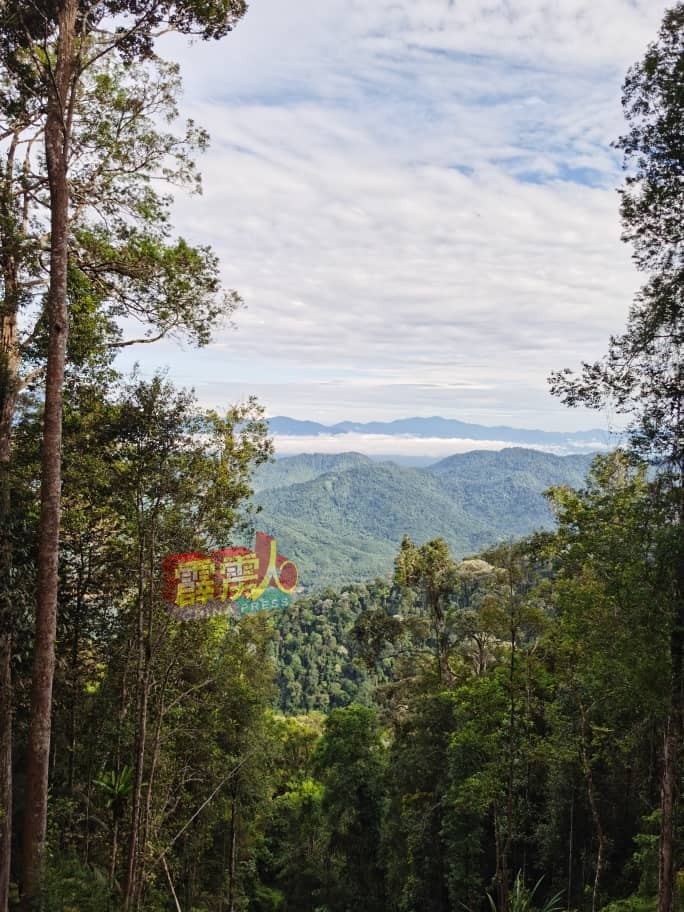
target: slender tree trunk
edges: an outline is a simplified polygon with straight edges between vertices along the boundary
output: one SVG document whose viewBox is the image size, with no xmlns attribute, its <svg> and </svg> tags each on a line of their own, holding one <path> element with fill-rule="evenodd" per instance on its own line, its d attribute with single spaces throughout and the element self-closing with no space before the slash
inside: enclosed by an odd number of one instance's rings
<svg viewBox="0 0 684 912">
<path fill-rule="evenodd" d="M 2 587 L 8 587 L 12 561 L 12 545 L 9 527 L 11 500 L 10 468 L 12 427 L 19 381 L 19 354 L 17 332 L 17 316 L 19 292 L 14 211 L 12 196 L 14 161 L 18 135 L 14 134 L 8 150 L 4 190 L 0 203 L 2 215 L 2 233 L 0 234 L 4 296 L 0 313 L 0 577 Z M 12 802 L 13 698 L 11 657 L 12 649 L 13 606 L 10 592 L 5 588 L 0 599 L 0 912 L 7 912 L 11 869 Z"/>
<path fill-rule="evenodd" d="M 13 608 L 9 592 L 5 591 L 0 599 L 0 912 L 7 912 L 11 869 L 12 819 L 13 808 L 12 795 L 12 759 L 13 747 L 12 726 L 13 720 L 12 651 L 12 622 Z M 7 586 L 10 575 L 12 556 L 12 546 L 8 529 L 10 509 L 9 465 L 11 442 L 11 427 L 15 396 L 13 392 L 13 385 L 7 382 L 3 384 L 0 420 L 0 482 L 2 486 L 0 493 L 0 572 L 3 586 Z M 3 339 L 4 381 L 9 381 L 9 365 L 12 360 L 5 346 L 5 323 L 3 319 Z M 16 319 L 13 330 L 16 335 Z"/>
<path fill-rule="evenodd" d="M 508 755 L 506 793 L 506 832 L 501 854 L 501 910 L 508 910 L 510 906 L 511 880 L 511 857 L 513 841 L 514 823 L 514 773 L 515 765 L 516 689 L 515 685 L 517 637 L 518 632 L 516 596 L 512 565 L 512 555 L 509 553 L 509 606 L 509 641 L 510 645 L 508 727 L 507 749 Z"/>
<path fill-rule="evenodd" d="M 132 798 L 131 827 L 129 837 L 129 848 L 123 906 L 124 912 L 128 912 L 136 907 L 139 876 L 140 836 L 141 829 L 143 780 L 147 737 L 147 726 L 150 673 L 150 640 L 146 632 L 145 616 L 144 583 L 145 566 L 144 561 L 144 547 L 141 543 L 139 558 L 139 574 L 137 608 L 137 635 L 138 657 L 137 688 L 137 717 L 135 751 L 135 771 Z"/>
<path fill-rule="evenodd" d="M 504 880 L 503 859 L 503 832 L 497 806 L 495 803 L 493 809 L 494 832 L 495 844 L 495 880 L 497 891 L 497 907 L 499 911 L 504 910 L 508 902 L 508 896 Z"/>
<path fill-rule="evenodd" d="M 0 823 L 0 912 L 6 912 L 11 871 L 12 790 L 12 739 L 13 699 L 11 654 L 14 637 L 15 607 L 13 595 L 8 589 L 13 559 L 13 550 L 11 524 L 11 485 L 10 468 L 13 426 L 18 394 L 22 386 L 20 373 L 21 355 L 17 329 L 21 289 L 22 250 L 28 230 L 28 191 L 16 185 L 15 162 L 22 126 L 18 124 L 10 141 L 6 156 L 4 180 L 0 197 L 0 259 L 4 295 L 0 307 L 0 578 L 3 589 L 0 601 L 0 772 L 0 805 L 2 816 Z M 23 168 L 25 178 L 29 171 L 33 139 L 26 146 Z"/>
<path fill-rule="evenodd" d="M 684 467 L 680 450 L 681 432 L 677 439 L 673 462 L 675 468 L 672 494 L 674 501 L 679 553 L 675 555 L 672 628 L 670 638 L 670 654 L 671 670 L 669 707 L 664 736 L 663 768 L 661 782 L 661 820 L 659 846 L 659 871 L 658 912 L 673 912 L 675 897 L 676 871 L 676 840 L 675 819 L 678 796 L 679 766 L 679 748 L 684 718 L 684 504 Z M 681 399 L 677 399 L 676 407 L 676 427 L 682 429 Z M 680 372 L 678 388 L 682 389 Z"/>
<path fill-rule="evenodd" d="M 659 845 L 659 877 L 658 912 L 672 912 L 674 905 L 676 863 L 675 852 L 675 818 L 678 795 L 679 755 L 679 743 L 682 732 L 682 682 L 684 642 L 684 603 L 680 597 L 677 604 L 670 645 L 671 653 L 671 684 L 670 703 L 664 736 L 663 769 L 661 783 L 661 823 Z M 684 578 L 679 583 L 679 592 L 684 591 Z M 680 577 L 684 576 L 684 567 L 678 567 Z"/>
<path fill-rule="evenodd" d="M 664 764 L 661 788 L 661 823 L 659 845 L 659 879 L 658 912 L 672 912 L 674 900 L 674 871 L 675 867 L 674 846 L 674 822 L 676 795 L 678 725 L 676 720 L 677 712 L 676 707 L 671 706 L 664 737 Z"/>
<path fill-rule="evenodd" d="M 90 838 L 90 819 L 91 805 L 93 772 L 92 753 L 92 745 L 89 751 L 89 755 L 87 767 L 86 789 L 85 826 L 84 848 L 83 859 L 86 866 L 89 864 Z"/>
<path fill-rule="evenodd" d="M 77 585 L 76 604 L 73 625 L 71 648 L 70 690 L 69 697 L 69 749 L 67 782 L 69 795 L 74 797 L 75 765 L 77 749 L 77 699 L 80 681 L 79 656 L 80 637 L 82 620 L 85 614 L 85 601 L 81 570 L 79 567 L 79 577 Z"/>
<path fill-rule="evenodd" d="M 131 828 L 129 838 L 129 849 L 125 890 L 124 895 L 124 912 L 136 908 L 139 877 L 141 831 L 142 823 L 142 794 L 147 735 L 147 715 L 149 683 L 148 672 L 144 670 L 138 702 L 138 712 L 135 754 L 135 771 L 131 818 Z"/>
<path fill-rule="evenodd" d="M 510 905 L 510 893 L 511 883 L 510 860 L 513 837 L 514 795 L 515 731 L 515 671 L 516 649 L 516 629 L 512 627 L 510 642 L 509 687 L 509 712 L 508 755 L 506 810 L 506 833 L 501 855 L 502 899 L 501 910 L 507 910 Z"/>
<path fill-rule="evenodd" d="M 12 640 L 11 633 L 0 633 L 0 693 L 2 697 L 0 704 L 0 912 L 7 912 L 8 907 L 11 859 L 12 811 L 12 695 L 11 652 Z"/>
<path fill-rule="evenodd" d="M 148 844 L 150 825 L 156 773 L 161 751 L 161 735 L 163 719 L 165 711 L 164 701 L 170 666 L 161 687 L 159 708 L 155 728 L 150 765 L 148 773 L 144 807 L 144 813 L 142 818 L 141 833 L 142 856 L 139 868 L 138 883 L 144 883 L 145 869 L 147 858 L 146 848 Z"/>
<path fill-rule="evenodd" d="M 57 610 L 59 538 L 61 501 L 62 401 L 68 327 L 67 288 L 69 200 L 68 173 L 69 110 L 72 76 L 75 59 L 75 35 L 78 0 L 62 0 L 59 9 L 59 35 L 54 81 L 48 100 L 45 131 L 45 147 L 50 193 L 51 223 L 50 280 L 47 302 L 48 341 L 41 466 L 42 470 L 37 596 L 31 694 L 31 711 L 26 760 L 27 777 L 23 841 L 23 905 L 26 910 L 34 908 L 38 901 L 43 871 L 47 822 L 48 782 Z"/>
<path fill-rule="evenodd" d="M 108 880 L 110 889 L 113 889 L 116 877 L 116 867 L 118 848 L 118 838 L 119 822 L 118 813 L 115 813 L 113 822 L 112 841 L 110 867 Z"/>
<path fill-rule="evenodd" d="M 575 801 L 574 784 L 573 784 L 571 796 L 568 845 L 568 863 L 567 908 L 568 912 L 570 912 L 571 907 L 572 887 L 573 855 L 574 831 L 574 805 Z"/>
<path fill-rule="evenodd" d="M 449 664 L 449 637 L 445 614 L 442 607 L 439 594 L 429 596 L 430 611 L 433 619 L 437 649 L 438 670 L 440 683 L 449 688 L 453 687 L 454 677 Z"/>
<path fill-rule="evenodd" d="M 181 907 L 174 887 L 172 878 L 165 858 L 162 858 L 163 865 L 169 886 L 174 902 L 177 912 L 183 912 Z"/>
<path fill-rule="evenodd" d="M 121 676 L 121 682 L 119 698 L 119 707 L 117 713 L 117 722 L 113 764 L 113 768 L 118 775 L 121 769 L 121 745 L 123 724 L 128 712 L 128 692 L 127 681 L 129 662 L 132 645 L 130 639 L 126 645 Z M 109 878 L 110 887 L 113 888 L 116 882 L 116 869 L 118 858 L 118 843 L 121 813 L 117 810 L 114 821 Z M 93 778 L 89 774 L 89 781 Z"/>
<path fill-rule="evenodd" d="M 228 902 L 228 912 L 235 912 L 234 906 L 235 900 L 235 878 L 237 855 L 237 816 L 238 788 L 236 783 L 233 790 L 231 806 L 228 865 L 229 865 L 228 875 L 229 879 Z"/>
<path fill-rule="evenodd" d="M 585 708 L 580 703 L 581 721 L 581 734 L 582 738 L 581 749 L 582 763 L 586 781 L 588 797 L 595 831 L 598 844 L 594 881 L 592 893 L 592 912 L 596 912 L 600 885 L 604 867 L 607 842 L 600 815 L 587 746 L 587 722 Z"/>
</svg>

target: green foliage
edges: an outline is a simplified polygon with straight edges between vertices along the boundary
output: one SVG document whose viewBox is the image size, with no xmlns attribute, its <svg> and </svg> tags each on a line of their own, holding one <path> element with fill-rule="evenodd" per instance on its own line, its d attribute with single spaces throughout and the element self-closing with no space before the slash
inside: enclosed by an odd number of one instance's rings
<svg viewBox="0 0 684 912">
<path fill-rule="evenodd" d="M 120 817 L 124 807 L 131 794 L 133 786 L 133 769 L 129 766 L 125 765 L 117 771 L 105 769 L 99 778 L 93 779 L 93 784 L 101 789 L 105 796 L 105 806 L 110 809 L 115 817 Z"/>
<path fill-rule="evenodd" d="M 499 909 L 553 906 L 556 892 L 568 889 L 571 907 L 589 908 L 596 874 L 598 818 L 607 848 L 598 894 L 601 903 L 632 894 L 648 897 L 657 874 L 652 815 L 659 792 L 650 764 L 662 731 L 667 683 L 667 617 L 654 613 L 651 593 L 661 577 L 659 537 L 663 513 L 650 501 L 645 469 L 619 456 L 598 459 L 581 492 L 560 488 L 552 494 L 559 530 L 458 561 L 441 540 L 398 548 L 396 586 L 381 580 L 300 598 L 287 611 L 232 621 L 170 622 L 161 606 L 152 601 L 149 674 L 148 739 L 143 771 L 146 841 L 141 911 L 166 908 L 172 883 L 182 907 L 218 912 L 231 895 L 235 910 L 451 912 L 481 908 L 488 890 Z M 148 385 L 136 380 L 104 401 L 81 385 L 67 414 L 67 452 L 82 452 L 65 478 L 61 655 L 56 693 L 53 822 L 54 896 L 67 907 L 121 901 L 135 789 L 131 760 L 136 745 L 136 589 L 131 562 L 141 537 L 161 555 L 172 544 L 203 548 L 235 523 L 253 464 L 267 454 L 257 413 L 238 411 L 226 420 L 197 412 L 190 397 L 176 393 L 161 378 Z M 142 589 L 153 599 L 159 565 L 143 563 Z M 450 678 L 437 674 L 437 612 Z M 203 498 L 220 489 L 224 514 Z M 514 875 L 525 866 L 525 876 L 539 887 L 528 891 Z M 31 449 L 28 416 L 18 436 Z M 79 487 L 79 471 L 93 480 L 86 495 Z"/>
<path fill-rule="evenodd" d="M 70 855 L 58 855 L 51 858 L 48 868 L 44 890 L 44 907 L 47 912 L 113 912 L 117 907 L 115 898 L 109 888 L 105 871 L 97 867 L 83 865 L 78 858 Z"/>
<path fill-rule="evenodd" d="M 171 621 L 161 601 L 161 559 L 170 551 L 226 544 L 242 522 L 240 507 L 251 492 L 249 478 L 253 466 L 268 458 L 270 447 L 258 405 L 253 401 L 229 410 L 225 417 L 200 411 L 192 398 L 158 376 L 147 384 L 136 377 L 104 392 L 82 379 L 74 385 L 65 415 L 65 457 L 58 663 L 52 740 L 55 753 L 52 806 L 55 864 L 49 884 L 54 900 L 80 909 L 81 896 L 91 892 L 93 907 L 108 908 L 102 896 L 113 897 L 111 909 L 119 907 L 124 886 L 133 810 L 140 806 L 145 833 L 143 908 L 151 907 L 168 892 L 168 875 L 190 903 L 196 897 L 212 909 L 226 891 L 225 867 L 210 857 L 200 867 L 197 861 L 232 828 L 238 847 L 230 885 L 236 900 L 244 896 L 251 860 L 254 810 L 270 797 L 262 767 L 267 762 L 265 714 L 273 699 L 272 670 L 268 655 L 271 632 L 263 617 L 244 619 L 238 626 L 224 620 L 184 625 Z M 35 413 L 27 412 L 17 430 L 18 460 L 27 478 L 35 465 Z M 147 707 L 143 717 L 147 731 L 140 786 L 134 758 L 139 756 L 141 699 L 146 693 Z M 104 890 L 96 890 L 90 881 L 103 875 Z"/>
<path fill-rule="evenodd" d="M 322 809 L 327 817 L 329 830 L 328 847 L 332 861 L 332 882 L 328 888 L 327 904 L 332 912 L 350 912 L 361 907 L 378 912 L 385 909 L 385 894 L 383 873 L 380 856 L 385 751 L 375 711 L 370 708 L 352 704 L 348 707 L 332 710 L 326 721 L 324 733 L 318 746 L 315 764 L 323 783 Z"/>
<path fill-rule="evenodd" d="M 657 908 L 657 900 L 655 896 L 650 898 L 633 895 L 632 896 L 609 903 L 603 907 L 602 912 L 654 912 Z"/>
<path fill-rule="evenodd" d="M 681 220 L 681 179 L 683 167 L 681 128 L 684 117 L 684 6 L 679 1 L 665 12 L 657 40 L 649 46 L 643 60 L 630 68 L 623 86 L 623 107 L 630 130 L 614 144 L 624 152 L 625 167 L 630 169 L 625 188 L 621 193 L 621 206 L 625 240 L 634 244 L 636 265 L 648 271 L 669 271 L 682 266 L 678 260 L 683 239 Z"/>
<path fill-rule="evenodd" d="M 510 912 L 536 912 L 537 908 L 534 904 L 535 895 L 541 885 L 543 878 L 539 879 L 532 889 L 526 889 L 522 872 L 518 870 L 509 899 L 509 906 Z M 559 912 L 566 907 L 561 901 L 562 893 L 558 893 L 553 896 L 546 898 L 537 912 Z M 490 894 L 487 894 L 492 911 L 497 912 L 497 906 Z"/>
<path fill-rule="evenodd" d="M 658 883 L 658 835 L 660 823 L 660 812 L 653 812 L 645 817 L 642 822 L 641 832 L 634 837 L 635 851 L 632 857 L 632 865 L 639 875 L 639 896 L 650 899 L 657 895 Z"/>
<path fill-rule="evenodd" d="M 352 453 L 331 457 L 305 455 L 284 459 L 265 467 L 255 500 L 263 508 L 259 524 L 278 538 L 284 552 L 299 564 L 301 583 L 308 588 L 357 582 L 390 573 L 394 557 L 405 534 L 420 542 L 442 537 L 456 556 L 471 554 L 502 539 L 529 534 L 536 529 L 551 528 L 554 520 L 542 493 L 551 485 L 579 485 L 591 459 L 581 456 L 562 457 L 521 449 L 507 449 L 499 453 L 479 452 L 455 456 L 424 469 L 405 468 L 388 463 L 376 463 Z"/>
<path fill-rule="evenodd" d="M 682 147 L 684 116 L 684 5 L 681 0 L 665 11 L 659 34 L 642 59 L 629 70 L 623 86 L 623 108 L 629 130 L 615 143 L 623 152 L 627 180 L 620 196 L 624 240 L 632 244 L 634 262 L 649 277 L 632 302 L 625 332 L 610 338 L 606 357 L 594 363 L 584 363 L 578 377 L 568 369 L 551 375 L 552 391 L 571 406 L 582 404 L 597 409 L 607 404 L 630 417 L 628 438 L 631 449 L 654 464 L 680 490 L 684 468 L 681 449 L 682 427 L 681 393 L 682 383 L 681 347 L 684 329 L 684 236 L 681 219 L 684 189 L 684 155 Z M 673 522 L 681 522 L 681 505 L 673 511 Z"/>
<path fill-rule="evenodd" d="M 380 663 L 372 672 L 359 658 L 361 650 L 352 637 L 352 630 L 363 612 L 383 605 L 388 596 L 388 586 L 380 581 L 362 586 L 348 586 L 339 591 L 325 590 L 318 596 L 298 599 L 287 611 L 274 615 L 273 651 L 277 664 L 278 708 L 287 713 L 297 713 L 305 711 L 325 711 L 350 704 L 371 702 L 373 685 L 390 674 L 391 662 Z"/>
<path fill-rule="evenodd" d="M 193 397 L 160 378 L 116 382 L 110 351 L 122 343 L 119 318 L 139 318 L 145 340 L 179 331 L 203 345 L 217 320 L 238 302 L 223 301 L 212 251 L 170 237 L 169 200 L 151 189 L 150 174 L 197 189 L 191 152 L 206 145 L 206 135 L 192 124 L 175 136 L 162 126 L 176 116 L 177 70 L 152 57 L 152 27 L 219 37 L 243 15 L 244 3 L 153 3 L 144 26 L 126 27 L 135 4 L 112 2 L 80 5 L 84 29 L 122 21 L 113 58 L 81 75 L 74 113 L 69 291 L 71 322 L 69 397 L 64 410 L 64 455 L 57 662 L 53 720 L 46 909 L 235 912 L 450 912 L 489 905 L 500 912 L 559 912 L 561 889 L 570 909 L 649 912 L 657 885 L 661 746 L 681 716 L 681 473 L 678 346 L 681 334 L 680 222 L 677 218 L 681 97 L 681 3 L 666 15 L 660 37 L 624 86 L 630 131 L 619 143 L 636 172 L 623 195 L 623 218 L 641 267 L 653 272 L 632 313 L 629 332 L 578 383 L 556 378 L 569 401 L 600 404 L 609 392 L 636 419 L 631 445 L 669 470 L 654 479 L 638 460 L 621 452 L 597 459 L 582 483 L 586 461 L 518 450 L 454 457 L 422 471 L 375 464 L 355 454 L 273 463 L 262 412 L 253 400 L 224 414 L 199 411 Z M 167 553 L 228 544 L 254 524 L 252 471 L 262 465 L 259 499 L 282 551 L 298 561 L 311 586 L 389 571 L 395 559 L 395 577 L 300 598 L 280 615 L 181 623 L 170 617 L 161 597 L 160 564 Z M 55 6 L 38 2 L 0 8 L 0 107 L 38 130 L 42 111 L 33 106 L 55 39 Z M 17 540 L 3 599 L 22 623 L 34 580 L 40 404 L 26 395 L 16 426 L 12 509 L 4 519 Z M 42 215 L 21 236 L 16 205 L 4 208 L 0 239 L 20 257 L 21 287 L 7 290 L 7 306 L 31 304 L 30 281 L 44 281 L 36 246 Z M 22 817 L 28 692 L 26 624 L 14 624 L 16 817 Z M 40 320 L 26 347 L 34 367 L 44 362 L 46 328 Z M 42 212 L 46 185 L 37 174 L 31 202 Z M 15 193 L 19 171 L 12 163 L 0 191 Z M 545 526 L 549 531 L 515 543 L 498 541 Z M 557 529 L 540 494 L 549 485 Z M 674 868 L 681 863 L 681 832 L 676 834 Z M 77 53 L 93 49 L 85 34 Z"/>
</svg>

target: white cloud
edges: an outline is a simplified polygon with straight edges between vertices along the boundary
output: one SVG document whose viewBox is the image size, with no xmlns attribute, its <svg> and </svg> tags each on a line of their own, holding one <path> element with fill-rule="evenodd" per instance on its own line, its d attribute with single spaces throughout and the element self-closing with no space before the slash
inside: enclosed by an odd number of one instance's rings
<svg viewBox="0 0 684 912">
<path fill-rule="evenodd" d="M 298 436 L 274 435 L 274 442 L 277 456 L 285 456 L 303 453 L 323 453 L 358 452 L 370 456 L 379 456 L 390 455 L 438 458 L 474 450 L 500 450 L 512 444 L 499 441 L 434 438 L 420 438 L 408 436 L 373 434 L 349 433 L 338 435 L 322 435 Z"/>
<path fill-rule="evenodd" d="M 373 0 L 300 0 L 295 4 L 255 0 L 243 23 L 219 45 L 168 45 L 182 59 L 188 87 L 186 108 L 213 134 L 212 150 L 203 162 L 205 197 L 177 202 L 177 224 L 188 237 L 213 244 L 222 259 L 226 284 L 239 289 L 249 305 L 238 317 L 239 332 L 221 335 L 216 349 L 176 356 L 168 348 L 142 353 L 146 360 L 166 359 L 209 400 L 245 384 L 264 391 L 269 410 L 328 420 L 369 417 L 369 395 L 376 417 L 440 412 L 494 424 L 502 414 L 513 424 L 559 425 L 560 407 L 547 398 L 545 379 L 551 370 L 601 355 L 610 332 L 619 331 L 638 281 L 620 239 L 615 188 L 620 183 L 619 160 L 608 144 L 622 130 L 619 93 L 624 72 L 655 36 L 664 5 L 652 0 L 569 0 L 552 5 L 542 0 L 458 0 Z"/>
<path fill-rule="evenodd" d="M 495 440 L 475 440 L 464 438 L 429 438 L 400 435 L 348 433 L 336 435 L 325 435 L 297 436 L 275 435 L 273 439 L 277 456 L 286 456 L 304 453 L 324 453 L 357 452 L 373 457 L 394 456 L 441 459 L 451 455 L 478 450 L 497 450 L 524 445 Z M 562 455 L 570 452 L 568 447 L 546 445 L 524 444 L 525 448 L 541 450 Z M 594 452 L 605 448 L 605 442 L 597 441 L 573 448 L 572 452 Z"/>
</svg>

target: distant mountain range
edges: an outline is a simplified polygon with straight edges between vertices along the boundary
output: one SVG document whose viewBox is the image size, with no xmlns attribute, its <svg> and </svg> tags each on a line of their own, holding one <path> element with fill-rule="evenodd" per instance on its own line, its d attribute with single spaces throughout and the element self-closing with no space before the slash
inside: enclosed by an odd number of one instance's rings
<svg viewBox="0 0 684 912">
<path fill-rule="evenodd" d="M 387 422 L 356 422 L 348 421 L 327 425 L 312 421 L 304 421 L 278 415 L 268 420 L 271 434 L 286 436 L 310 436 L 356 434 L 398 436 L 410 436 L 420 438 L 460 439 L 496 441 L 521 445 L 604 449 L 611 444 L 607 430 L 598 429 L 570 432 L 561 432 L 514 428 L 505 426 L 485 426 L 437 416 L 400 419 Z"/>
<path fill-rule="evenodd" d="M 474 451 L 449 457 L 422 469 L 378 462 L 358 453 L 308 454 L 282 458 L 257 470 L 254 501 L 262 508 L 257 527 L 277 537 L 280 551 L 298 563 L 301 581 L 308 589 L 363 580 L 390 573 L 403 535 L 407 534 L 419 543 L 441 535 L 448 541 L 455 556 L 471 554 L 503 539 L 516 538 L 553 525 L 553 517 L 542 492 L 555 485 L 581 486 L 592 457 L 587 455 L 558 456 L 530 449 L 509 448 L 498 451 Z"/>
</svg>

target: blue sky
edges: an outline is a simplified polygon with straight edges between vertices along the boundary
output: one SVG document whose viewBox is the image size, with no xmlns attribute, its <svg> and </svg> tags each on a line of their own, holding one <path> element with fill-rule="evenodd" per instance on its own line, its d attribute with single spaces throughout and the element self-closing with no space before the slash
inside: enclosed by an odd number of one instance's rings
<svg viewBox="0 0 684 912">
<path fill-rule="evenodd" d="M 214 345 L 199 352 L 168 342 L 124 353 L 123 367 L 138 359 L 145 374 L 167 365 L 178 385 L 194 386 L 202 403 L 221 407 L 256 392 L 270 413 L 329 422 L 437 414 L 482 423 L 554 429 L 607 426 L 615 416 L 566 410 L 547 394 L 549 371 L 601 355 L 610 333 L 620 331 L 638 281 L 620 234 L 616 188 L 622 180 L 619 157 L 609 146 L 623 128 L 619 91 L 626 69 L 656 36 L 665 5 L 657 0 L 363 0 L 253 0 L 244 21 L 223 42 L 208 45 L 169 39 L 161 53 L 180 62 L 186 90 L 181 112 L 208 128 L 213 144 L 201 161 L 205 195 L 176 200 L 175 225 L 187 239 L 212 245 L 220 256 L 226 285 L 241 292 L 247 307 L 236 315 L 237 329 L 220 331 Z"/>
</svg>

